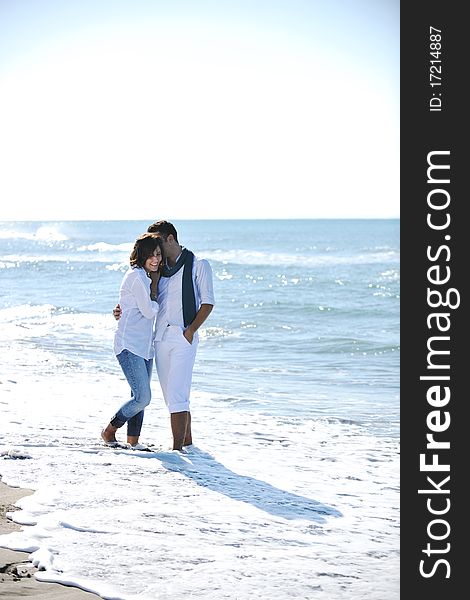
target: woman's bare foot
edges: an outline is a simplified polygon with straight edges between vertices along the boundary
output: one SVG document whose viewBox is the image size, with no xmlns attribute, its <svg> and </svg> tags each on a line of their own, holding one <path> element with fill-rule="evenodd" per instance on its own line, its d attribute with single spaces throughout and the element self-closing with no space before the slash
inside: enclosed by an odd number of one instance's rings
<svg viewBox="0 0 470 600">
<path fill-rule="evenodd" d="M 102 439 L 107 443 L 112 442 L 117 442 L 116 437 L 115 439 L 115 434 L 118 428 L 114 427 L 110 423 L 106 428 L 102 430 L 101 435 Z"/>
</svg>

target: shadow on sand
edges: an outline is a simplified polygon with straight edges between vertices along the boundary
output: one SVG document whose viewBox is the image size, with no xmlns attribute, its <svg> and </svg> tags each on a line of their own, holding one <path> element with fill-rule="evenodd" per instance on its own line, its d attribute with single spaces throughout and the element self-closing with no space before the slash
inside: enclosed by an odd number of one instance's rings
<svg viewBox="0 0 470 600">
<path fill-rule="evenodd" d="M 202 486 L 236 500 L 250 504 L 259 509 L 275 516 L 287 519 L 302 519 L 322 523 L 326 521 L 326 517 L 339 517 L 343 515 L 337 509 L 306 497 L 280 489 L 266 482 L 247 476 L 235 473 L 216 460 L 212 455 L 192 446 L 188 454 L 182 454 L 175 452 L 160 452 L 153 454 L 167 470 L 179 472 Z"/>
</svg>

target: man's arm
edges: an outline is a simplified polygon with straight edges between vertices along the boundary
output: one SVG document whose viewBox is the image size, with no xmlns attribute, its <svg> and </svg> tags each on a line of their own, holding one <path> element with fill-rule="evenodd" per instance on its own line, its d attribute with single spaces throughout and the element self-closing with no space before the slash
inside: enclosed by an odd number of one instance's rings
<svg viewBox="0 0 470 600">
<path fill-rule="evenodd" d="M 201 304 L 201 305 L 194 319 L 191 323 L 186 329 L 183 334 L 190 344 L 192 343 L 195 332 L 199 329 L 199 327 L 203 324 L 210 314 L 213 308 L 213 304 Z"/>
<path fill-rule="evenodd" d="M 113 315 L 116 320 L 119 320 L 121 316 L 122 312 L 122 310 L 119 303 L 118 303 L 113 310 Z"/>
</svg>

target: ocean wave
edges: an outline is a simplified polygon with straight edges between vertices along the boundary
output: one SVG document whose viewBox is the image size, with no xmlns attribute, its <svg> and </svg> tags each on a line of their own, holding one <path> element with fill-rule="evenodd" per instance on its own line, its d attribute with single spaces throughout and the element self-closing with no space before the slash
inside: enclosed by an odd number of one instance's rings
<svg viewBox="0 0 470 600">
<path fill-rule="evenodd" d="M 54 262 L 67 263 L 76 263 L 80 262 L 93 263 L 108 263 L 110 259 L 109 254 L 98 254 L 85 256 L 81 254 L 74 254 L 73 252 L 66 254 L 23 254 L 25 255 L 15 254 L 5 255 L 0 263 L 0 268 L 10 268 L 25 264 L 54 263 Z M 128 267 L 128 259 L 126 264 Z"/>
<path fill-rule="evenodd" d="M 0 231 L 0 239 L 21 239 L 33 241 L 48 242 L 56 242 L 68 240 L 67 236 L 62 233 L 54 226 L 41 226 L 34 232 L 29 232 L 14 230 L 6 230 Z"/>
<path fill-rule="evenodd" d="M 287 255 L 274 253 L 248 252 L 239 250 L 227 251 L 220 250 L 198 255 L 198 257 L 207 259 L 217 268 L 217 263 L 224 265 L 220 272 L 214 271 L 218 280 L 229 280 L 233 278 L 233 274 L 227 272 L 225 268 L 228 265 L 248 265 L 252 267 L 268 266 L 281 267 L 297 267 L 308 268 L 331 267 L 345 265 L 361 265 L 387 263 L 394 264 L 399 263 L 399 254 L 393 251 L 381 253 L 340 256 L 318 255 L 314 256 L 302 255 Z M 110 255 L 118 253 L 125 255 L 125 260 L 117 264 L 116 270 L 122 270 L 124 264 L 128 265 L 128 257 L 131 251 L 127 244 L 113 245 L 98 243 L 61 253 L 39 254 L 14 254 L 4 255 L 0 264 L 0 268 L 15 268 L 22 264 L 57 262 L 70 263 L 107 263 L 116 257 Z M 396 280 L 400 277 L 397 270 L 386 270 L 382 275 L 383 279 Z"/>
<path fill-rule="evenodd" d="M 18 323 L 26 320 L 48 319 L 51 317 L 54 312 L 58 310 L 56 307 L 50 304 L 38 305 L 24 304 L 0 309 L 0 323 L 4 324 L 11 323 Z"/>
<path fill-rule="evenodd" d="M 0 269 L 4 269 L 15 268 L 18 266 L 16 262 L 13 262 L 9 260 L 10 261 L 0 261 Z"/>
<path fill-rule="evenodd" d="M 78 339 L 84 333 L 99 340 L 106 333 L 115 330 L 115 321 L 111 314 L 83 313 L 68 307 L 58 307 L 51 304 L 34 305 L 24 304 L 0 309 L 0 322 L 3 326 L 2 334 L 5 341 L 8 326 L 14 326 L 15 337 L 23 338 L 33 336 L 62 335 L 71 343 L 73 335 Z M 21 335 L 19 336 L 17 327 L 21 327 Z"/>
<path fill-rule="evenodd" d="M 128 269 L 129 265 L 128 262 L 123 262 L 119 263 L 114 263 L 110 265 L 106 265 L 106 270 L 111 271 L 117 272 L 119 271 L 124 272 Z"/>
<path fill-rule="evenodd" d="M 106 252 L 125 252 L 130 254 L 133 248 L 134 244 L 132 243 L 110 244 L 105 242 L 97 242 L 95 243 L 81 246 L 77 248 L 77 252 L 97 252 L 101 253 Z"/>
<path fill-rule="evenodd" d="M 207 251 L 199 255 L 211 261 L 227 264 L 279 266 L 298 266 L 300 263 L 302 266 L 311 267 L 354 264 L 393 263 L 399 262 L 399 253 L 391 249 L 373 252 L 363 252 L 351 255 L 338 255 L 325 254 L 309 255 L 240 250 L 235 249 L 231 250 L 221 250 Z"/>
</svg>

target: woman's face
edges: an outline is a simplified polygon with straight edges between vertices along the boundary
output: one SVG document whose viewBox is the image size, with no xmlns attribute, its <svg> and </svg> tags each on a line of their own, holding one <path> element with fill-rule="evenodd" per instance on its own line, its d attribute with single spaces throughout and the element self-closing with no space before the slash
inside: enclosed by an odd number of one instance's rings
<svg viewBox="0 0 470 600">
<path fill-rule="evenodd" d="M 158 246 L 151 256 L 145 261 L 144 268 L 147 273 L 156 272 L 158 269 L 162 259 L 161 249 Z"/>
</svg>

